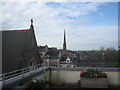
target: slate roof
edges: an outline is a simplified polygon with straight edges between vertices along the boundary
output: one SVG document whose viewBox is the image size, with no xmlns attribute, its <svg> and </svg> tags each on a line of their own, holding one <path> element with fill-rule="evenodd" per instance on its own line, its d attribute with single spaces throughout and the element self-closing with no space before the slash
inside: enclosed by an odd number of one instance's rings
<svg viewBox="0 0 120 90">
<path fill-rule="evenodd" d="M 48 54 L 50 58 L 58 58 L 59 54 L 59 51 L 55 48 L 49 48 L 47 54 L 47 56 Z"/>
<path fill-rule="evenodd" d="M 40 52 L 46 51 L 45 50 L 45 46 L 40 46 L 38 47 Z"/>
<path fill-rule="evenodd" d="M 2 72 L 4 73 L 19 69 L 23 68 L 28 67 L 31 60 L 32 59 L 34 59 L 36 63 L 36 64 L 40 64 L 41 62 L 41 58 L 39 58 L 38 50 L 36 41 L 34 31 L 34 29 L 32 28 L 28 29 L 18 30 L 10 30 L 0 31 L 1 34 L 2 32 Z"/>
</svg>

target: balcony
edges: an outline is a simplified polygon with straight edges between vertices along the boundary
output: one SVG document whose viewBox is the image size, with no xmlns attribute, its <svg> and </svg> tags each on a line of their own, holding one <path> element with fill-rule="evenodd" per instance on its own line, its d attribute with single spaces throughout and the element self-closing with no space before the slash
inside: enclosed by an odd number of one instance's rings
<svg viewBox="0 0 120 90">
<path fill-rule="evenodd" d="M 30 67 L 15 71 L 7 73 L 0 75 L 1 79 L 0 77 L 0 82 L 1 88 L 26 88 L 26 87 L 33 78 L 44 78 L 48 81 L 50 85 L 49 88 L 81 88 L 80 82 L 81 80 L 80 75 L 80 71 L 84 70 L 85 69 L 87 68 L 85 67 L 65 67 L 67 68 L 63 67 L 64 68 L 60 67 L 42 67 L 39 65 L 38 65 L 34 67 Z M 119 78 L 118 79 L 119 75 L 119 68 L 103 67 L 95 67 L 98 69 L 106 73 L 108 77 L 108 88 L 116 88 L 120 87 Z"/>
</svg>

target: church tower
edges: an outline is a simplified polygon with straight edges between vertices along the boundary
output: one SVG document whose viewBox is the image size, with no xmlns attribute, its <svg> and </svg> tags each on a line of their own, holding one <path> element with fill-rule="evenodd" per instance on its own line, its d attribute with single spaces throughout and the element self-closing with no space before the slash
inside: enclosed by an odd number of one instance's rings
<svg viewBox="0 0 120 90">
<path fill-rule="evenodd" d="M 66 40 L 65 29 L 64 30 L 64 39 L 63 48 L 63 52 L 66 53 L 67 51 Z"/>
</svg>

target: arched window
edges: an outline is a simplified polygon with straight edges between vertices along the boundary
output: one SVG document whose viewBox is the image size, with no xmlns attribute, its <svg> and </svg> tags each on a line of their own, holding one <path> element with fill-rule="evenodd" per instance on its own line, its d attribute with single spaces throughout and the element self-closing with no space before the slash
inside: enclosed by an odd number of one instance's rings
<svg viewBox="0 0 120 90">
<path fill-rule="evenodd" d="M 35 65 L 36 65 L 35 61 L 32 57 L 32 59 L 29 64 L 30 70 L 31 71 L 35 69 Z"/>
</svg>

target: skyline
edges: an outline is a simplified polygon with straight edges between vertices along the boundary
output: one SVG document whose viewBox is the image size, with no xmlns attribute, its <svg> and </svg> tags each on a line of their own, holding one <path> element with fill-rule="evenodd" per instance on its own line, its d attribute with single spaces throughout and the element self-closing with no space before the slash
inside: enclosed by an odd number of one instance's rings
<svg viewBox="0 0 120 90">
<path fill-rule="evenodd" d="M 20 29 L 29 28 L 30 24 L 30 19 L 33 18 L 34 23 L 33 21 L 34 26 L 35 34 L 38 46 L 42 45 L 40 46 L 47 45 L 51 47 L 57 47 L 58 49 L 62 49 L 63 45 L 63 41 L 64 29 L 64 27 L 66 31 L 66 35 L 67 49 L 74 50 L 98 50 L 102 46 L 106 47 L 106 48 L 110 47 L 114 47 L 116 50 L 118 47 L 118 3 L 116 2 L 20 2 L 22 3 L 14 2 L 6 2 L 2 3 L 2 12 L 3 16 L 2 17 L 2 21 L 0 30 L 15 29 Z"/>
</svg>

